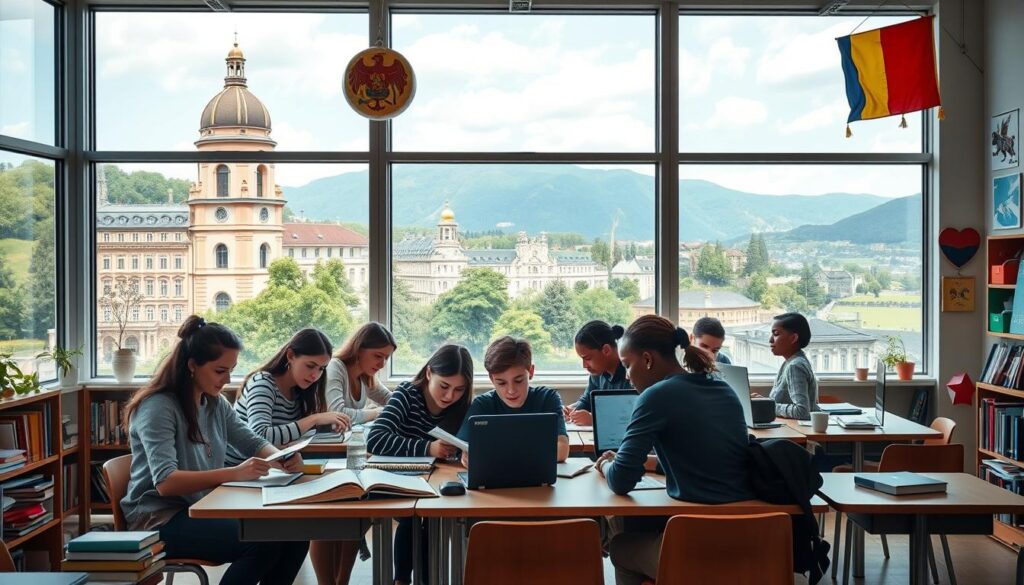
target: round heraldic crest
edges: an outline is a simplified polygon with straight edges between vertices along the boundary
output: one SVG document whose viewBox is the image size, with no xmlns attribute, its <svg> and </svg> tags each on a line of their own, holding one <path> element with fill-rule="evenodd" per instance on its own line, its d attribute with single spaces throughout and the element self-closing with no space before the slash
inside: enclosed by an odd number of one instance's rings
<svg viewBox="0 0 1024 585">
<path fill-rule="evenodd" d="M 381 47 L 373 47 L 360 52 L 347 65 L 344 83 L 344 93 L 349 104 L 359 114 L 372 120 L 383 120 L 392 118 L 403 112 L 411 102 L 415 94 L 416 84 L 415 75 L 411 66 L 404 56 L 393 50 Z"/>
</svg>

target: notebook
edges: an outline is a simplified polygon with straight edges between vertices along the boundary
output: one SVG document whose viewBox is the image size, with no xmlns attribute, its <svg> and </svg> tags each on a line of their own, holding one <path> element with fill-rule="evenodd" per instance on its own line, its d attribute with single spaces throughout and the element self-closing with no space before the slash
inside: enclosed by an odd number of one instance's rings
<svg viewBox="0 0 1024 585">
<path fill-rule="evenodd" d="M 373 455 L 366 461 L 365 468 L 376 469 L 395 472 L 430 472 L 434 467 L 435 458 L 430 456 L 416 457 L 405 457 L 391 456 Z"/>
<path fill-rule="evenodd" d="M 225 482 L 222 486 L 233 487 L 253 488 L 274 487 L 287 486 L 303 475 L 302 473 L 289 473 L 275 468 L 271 468 L 266 476 L 254 480 Z"/>
<path fill-rule="evenodd" d="M 155 531 L 122 531 L 118 532 L 104 531 L 93 531 L 80 536 L 68 542 L 67 547 L 67 552 L 128 552 L 139 551 L 159 541 L 159 533 Z"/>
<path fill-rule="evenodd" d="M 574 458 L 557 464 L 557 476 L 564 478 L 574 478 L 590 470 L 593 466 L 593 462 L 588 459 L 582 458 Z"/>
<path fill-rule="evenodd" d="M 903 495 L 933 493 L 945 493 L 947 489 L 947 483 L 924 475 L 910 472 L 895 472 L 891 473 L 859 473 L 854 475 L 855 485 L 893 495 Z"/>
<path fill-rule="evenodd" d="M 858 415 L 864 413 L 862 408 L 846 402 L 841 402 L 839 403 L 819 403 L 818 407 L 820 411 L 829 413 L 831 415 Z"/>
<path fill-rule="evenodd" d="M 330 473 L 308 482 L 299 483 L 283 487 L 267 488 L 262 490 L 263 505 L 324 503 L 335 501 L 360 499 L 370 493 L 415 497 L 437 497 L 437 493 L 422 477 L 400 475 L 377 469 L 366 469 L 357 473 L 347 469 Z"/>
</svg>

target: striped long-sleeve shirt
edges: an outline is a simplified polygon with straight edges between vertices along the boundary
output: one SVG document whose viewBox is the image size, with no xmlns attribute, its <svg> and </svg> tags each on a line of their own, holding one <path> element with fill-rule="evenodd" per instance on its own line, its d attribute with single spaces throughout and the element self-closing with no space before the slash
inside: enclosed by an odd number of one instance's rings
<svg viewBox="0 0 1024 585">
<path fill-rule="evenodd" d="M 810 412 L 818 410 L 817 400 L 818 394 L 817 382 L 810 363 L 803 351 L 799 351 L 784 362 L 779 371 L 769 397 L 776 401 L 776 415 L 781 417 L 806 420 L 810 418 Z"/>
<path fill-rule="evenodd" d="M 234 409 L 239 420 L 256 434 L 278 447 L 296 440 L 302 435 L 297 421 L 302 418 L 301 403 L 297 400 L 289 400 L 283 395 L 269 372 L 258 372 L 249 377 L 234 405 Z M 227 460 L 230 465 L 236 465 L 245 458 L 230 448 L 227 455 Z"/>
<path fill-rule="evenodd" d="M 427 433 L 440 423 L 444 415 L 433 416 L 427 408 L 422 390 L 408 382 L 403 382 L 393 392 L 391 397 L 369 431 L 367 442 L 368 451 L 372 454 L 390 456 L 426 456 L 432 439 Z"/>
</svg>

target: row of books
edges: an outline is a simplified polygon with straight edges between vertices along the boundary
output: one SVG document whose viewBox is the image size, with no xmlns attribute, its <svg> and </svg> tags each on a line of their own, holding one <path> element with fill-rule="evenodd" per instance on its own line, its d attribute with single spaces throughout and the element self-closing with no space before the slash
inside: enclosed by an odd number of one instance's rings
<svg viewBox="0 0 1024 585">
<path fill-rule="evenodd" d="M 16 538 L 28 534 L 54 518 L 53 504 L 54 486 L 53 477 L 40 474 L 34 474 L 8 480 L 0 484 L 0 499 L 3 509 L 2 532 L 4 539 Z"/>
<path fill-rule="evenodd" d="M 63 495 L 62 510 L 68 510 L 73 508 L 79 505 L 78 484 L 78 462 L 64 463 L 62 480 L 63 484 Z"/>
<path fill-rule="evenodd" d="M 90 406 L 91 412 L 90 431 L 93 444 L 108 445 L 127 445 L 127 438 L 122 425 L 122 418 L 124 409 L 128 400 L 105 400 L 92 402 Z"/>
<path fill-rule="evenodd" d="M 1024 383 L 1024 368 L 1022 364 L 1024 360 L 1024 345 L 1002 343 L 994 344 L 991 348 L 980 378 L 981 382 L 1009 388 L 1021 388 Z"/>
<path fill-rule="evenodd" d="M 1008 490 L 1017 494 L 1024 495 L 1024 470 L 1012 464 L 995 459 L 987 459 L 982 461 L 983 464 L 979 474 L 981 478 L 1004 489 Z M 998 521 L 1015 526 L 1024 526 L 1024 515 L 1006 514 L 997 514 Z"/>
<path fill-rule="evenodd" d="M 105 479 L 102 471 L 103 461 L 90 461 L 90 472 L 91 502 L 110 503 L 110 498 L 108 493 Z"/>
<path fill-rule="evenodd" d="M 0 413 L 0 449 L 7 450 L 26 450 L 27 458 L 31 461 L 39 460 L 54 454 L 50 433 L 51 419 L 51 406 L 49 402 L 42 402 L 38 408 L 19 410 L 6 410 Z"/>
<path fill-rule="evenodd" d="M 27 461 L 26 455 L 24 449 L 0 449 L 0 474 L 4 474 L 25 466 Z"/>
<path fill-rule="evenodd" d="M 982 398 L 980 406 L 981 413 L 980 422 L 980 436 L 981 448 L 996 452 L 1007 457 L 1019 460 L 1024 459 L 1024 402 L 1016 401 L 998 401 L 992 398 Z"/>
<path fill-rule="evenodd" d="M 159 533 L 154 531 L 126 532 L 92 531 L 69 541 L 66 547 L 66 556 L 61 565 L 62 571 L 83 571 L 89 573 L 89 582 L 150 585 L 161 582 L 164 564 L 164 543 L 159 540 Z"/>
</svg>

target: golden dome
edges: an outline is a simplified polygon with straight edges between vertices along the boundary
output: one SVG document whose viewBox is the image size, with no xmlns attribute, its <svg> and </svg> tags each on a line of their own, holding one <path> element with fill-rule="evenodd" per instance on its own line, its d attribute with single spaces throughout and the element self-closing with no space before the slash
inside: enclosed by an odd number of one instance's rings
<svg viewBox="0 0 1024 585">
<path fill-rule="evenodd" d="M 455 215 L 453 211 L 449 207 L 448 201 L 445 201 L 445 207 L 441 213 L 441 220 L 445 222 L 455 222 Z"/>
<path fill-rule="evenodd" d="M 233 48 L 229 52 L 227 58 L 230 59 L 237 58 L 244 59 L 244 55 L 242 51 L 239 47 L 237 41 L 233 44 Z"/>
</svg>

